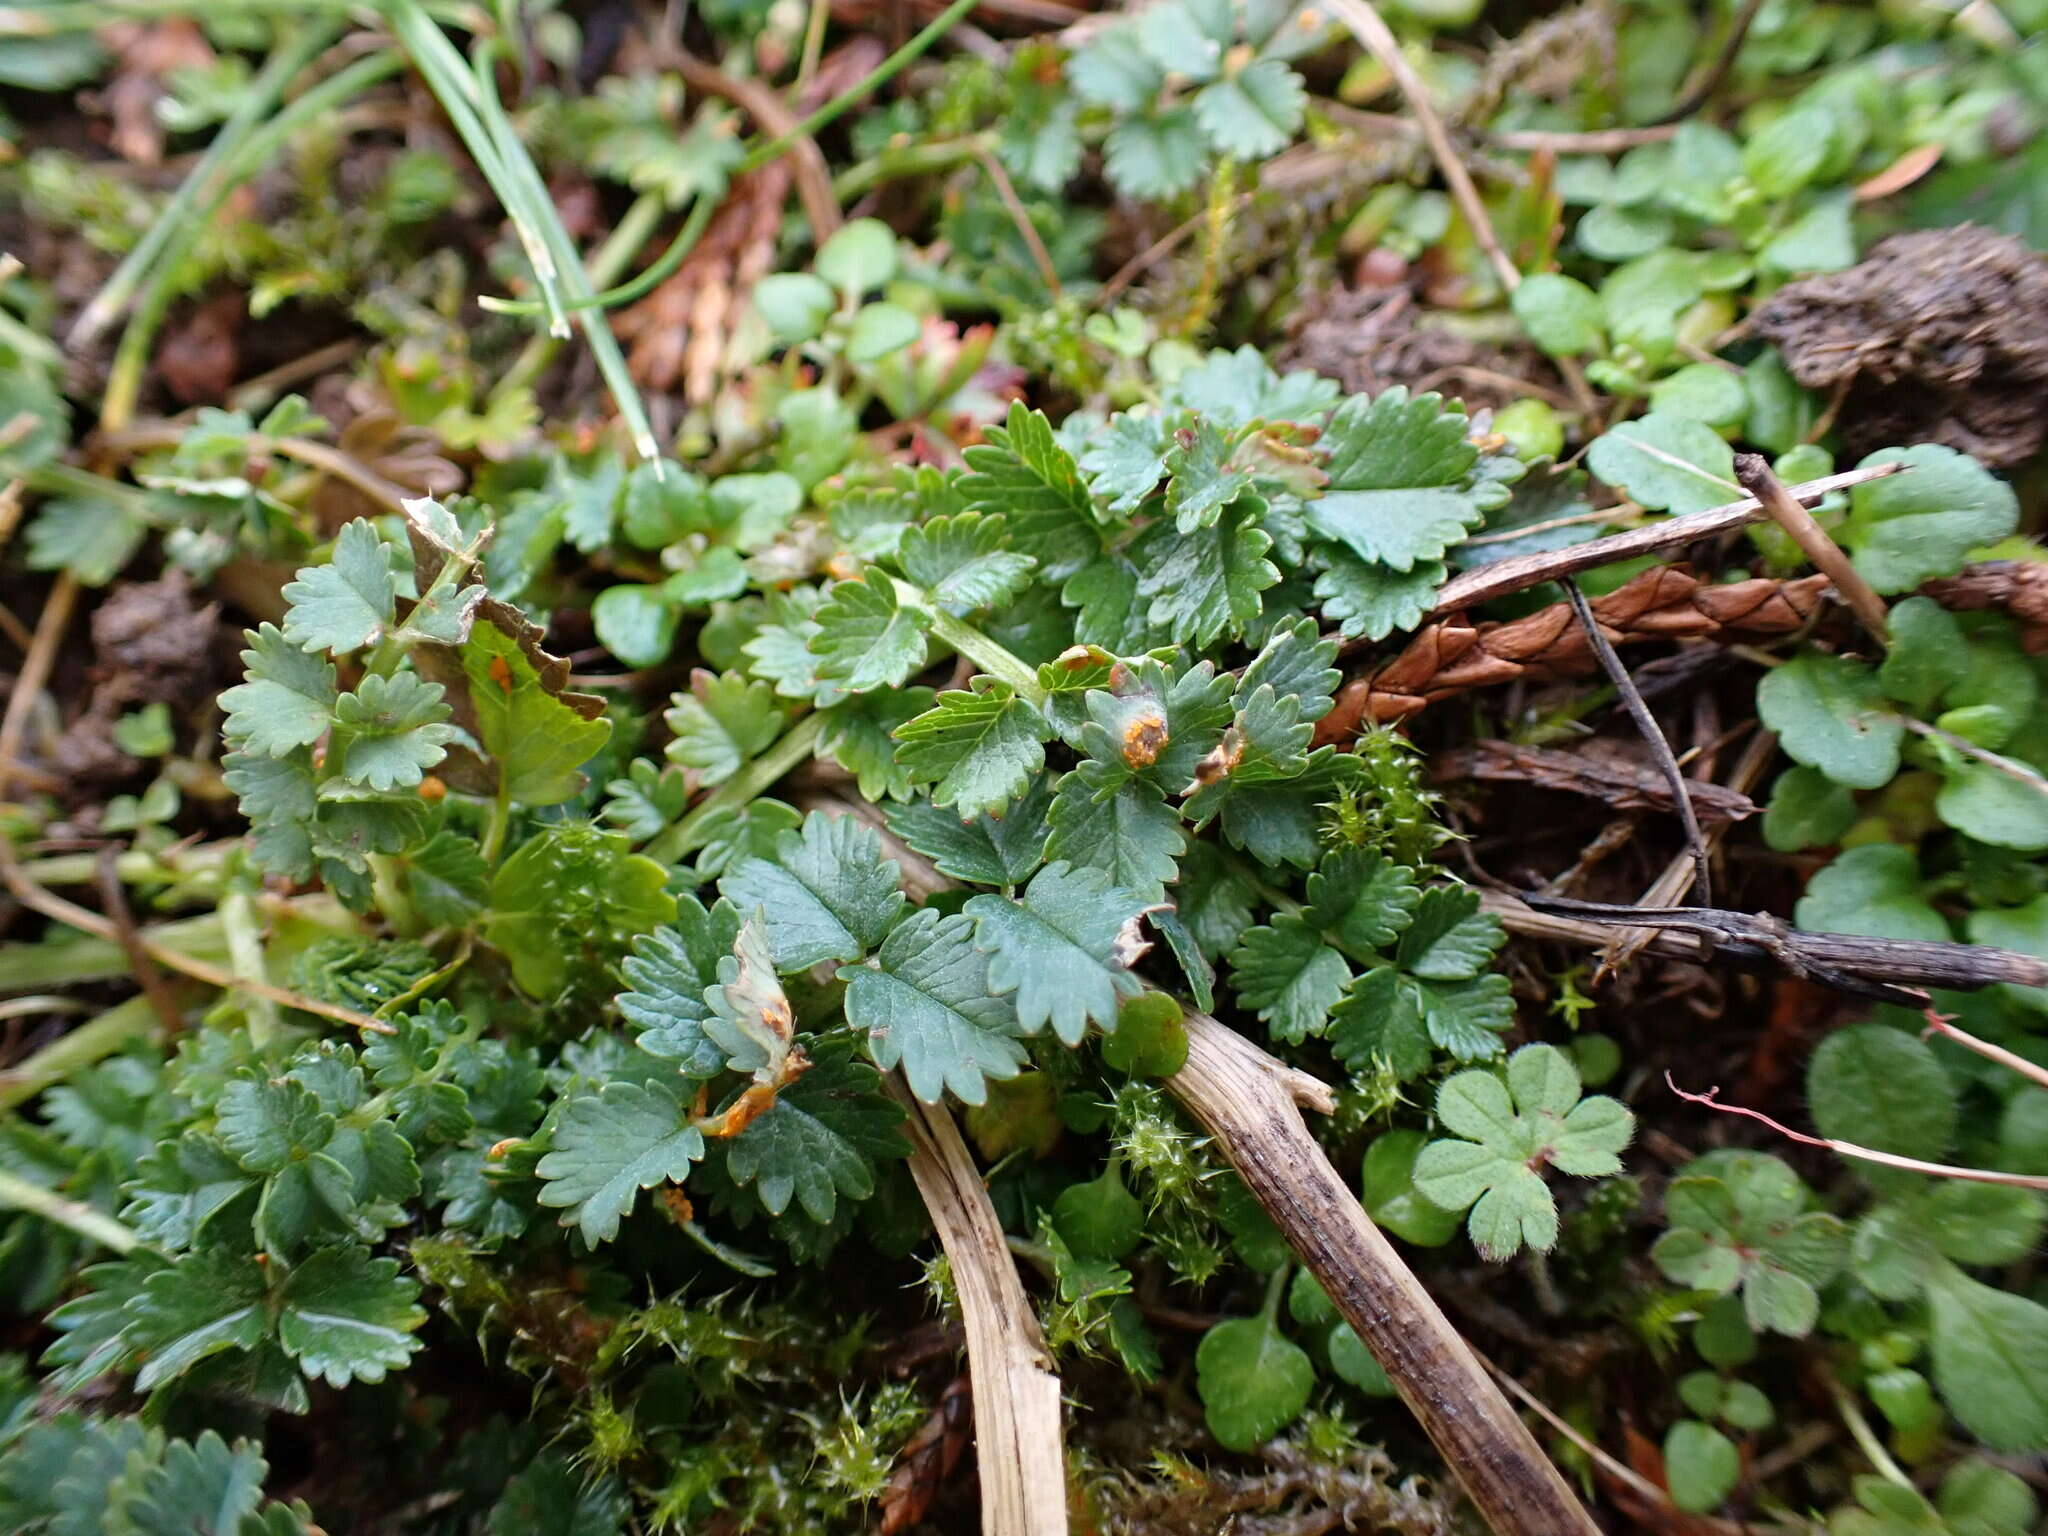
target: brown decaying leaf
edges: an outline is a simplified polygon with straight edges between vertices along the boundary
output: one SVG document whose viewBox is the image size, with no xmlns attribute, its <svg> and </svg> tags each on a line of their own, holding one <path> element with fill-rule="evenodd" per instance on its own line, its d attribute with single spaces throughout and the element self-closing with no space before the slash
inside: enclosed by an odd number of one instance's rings
<svg viewBox="0 0 2048 1536">
<path fill-rule="evenodd" d="M 1347 740 L 1368 723 L 1401 719 L 1439 700 L 1467 690 L 1521 679 L 1547 681 L 1587 674 L 1597 665 L 1586 635 L 1577 626 L 1569 604 L 1559 602 L 1515 621 L 1474 624 L 1459 614 L 1419 630 L 1399 655 L 1340 689 L 1335 707 L 1317 724 L 1315 744 Z M 1823 574 L 1784 581 L 1762 578 L 1728 584 L 1704 583 L 1681 564 L 1649 569 L 1590 606 L 1602 630 L 1614 644 L 1651 640 L 1759 638 L 1793 633 L 1813 616 L 1829 581 Z"/>
<path fill-rule="evenodd" d="M 672 276 L 614 318 L 614 330 L 628 345 L 628 366 L 637 383 L 653 392 L 680 388 L 686 403 L 703 406 L 714 397 L 724 375 L 733 322 L 755 283 L 774 269 L 783 211 L 795 182 L 793 162 L 786 156 L 736 180 L 690 255 Z M 835 51 L 820 64 L 797 105 L 807 111 L 870 74 L 883 51 L 878 40 L 863 37 Z"/>
<path fill-rule="evenodd" d="M 178 323 L 167 329 L 155 352 L 155 370 L 171 394 L 183 405 L 222 402 L 240 367 L 239 335 L 246 316 L 245 295 L 229 288 L 204 301 Z"/>
<path fill-rule="evenodd" d="M 970 1378 L 963 1374 L 948 1384 L 930 1415 L 902 1448 L 878 1502 L 882 1515 L 881 1536 L 892 1536 L 921 1522 L 941 1489 L 951 1475 L 972 1438 L 972 1400 Z"/>
<path fill-rule="evenodd" d="M 1523 746 L 1495 738 L 1437 754 L 1430 760 L 1430 772 L 1439 780 L 1474 778 L 1498 781 L 1516 781 L 1602 800 L 1615 810 L 1673 810 L 1671 787 L 1653 767 L 1591 754 Z M 1688 780 L 1686 790 L 1701 823 L 1731 822 L 1751 816 L 1757 808 L 1748 796 L 1711 782 Z"/>
</svg>

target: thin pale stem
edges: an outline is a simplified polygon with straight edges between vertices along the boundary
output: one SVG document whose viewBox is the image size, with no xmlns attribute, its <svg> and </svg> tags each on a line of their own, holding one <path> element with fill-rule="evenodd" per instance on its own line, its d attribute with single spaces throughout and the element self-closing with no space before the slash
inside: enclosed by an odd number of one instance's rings
<svg viewBox="0 0 2048 1536">
<path fill-rule="evenodd" d="M 119 1254 L 125 1254 L 139 1246 L 141 1239 L 131 1228 L 91 1206 L 58 1194 L 10 1172 L 0 1171 L 0 1205 L 38 1216 Z"/>
<path fill-rule="evenodd" d="M 797 722 L 786 734 L 765 752 L 748 762 L 734 777 L 712 791 L 675 824 L 642 851 L 659 863 L 675 863 L 700 847 L 705 839 L 707 824 L 719 813 L 742 808 L 812 756 L 823 733 L 825 717 L 814 713 Z"/>
</svg>

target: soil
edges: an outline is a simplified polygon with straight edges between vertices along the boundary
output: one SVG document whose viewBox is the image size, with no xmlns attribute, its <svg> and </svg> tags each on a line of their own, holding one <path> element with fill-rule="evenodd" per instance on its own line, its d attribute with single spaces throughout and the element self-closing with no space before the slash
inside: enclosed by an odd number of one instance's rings
<svg viewBox="0 0 2048 1536">
<path fill-rule="evenodd" d="M 2048 435 L 2048 260 L 2012 236 L 1966 225 L 1894 235 L 1853 268 L 1788 284 L 1755 313 L 1754 332 L 1779 347 L 1794 378 L 1809 388 L 1846 391 L 1837 415 L 1847 450 L 1856 455 L 1890 444 L 1937 442 L 1965 451 L 1993 468 L 2013 468 L 2035 455 Z"/>
</svg>

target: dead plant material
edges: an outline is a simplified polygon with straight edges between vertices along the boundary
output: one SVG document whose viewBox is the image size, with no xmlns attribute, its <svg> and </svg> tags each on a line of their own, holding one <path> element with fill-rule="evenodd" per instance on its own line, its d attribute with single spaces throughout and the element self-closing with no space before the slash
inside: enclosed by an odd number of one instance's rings
<svg viewBox="0 0 2048 1536">
<path fill-rule="evenodd" d="M 1065 1536 L 1068 1526 L 1059 1381 L 980 1173 L 947 1108 L 917 1101 L 896 1073 L 884 1079 L 889 1092 L 907 1111 L 905 1127 L 913 1148 L 908 1166 L 950 1263 L 966 1328 L 976 1452 L 985 1536 Z"/>
<path fill-rule="evenodd" d="M 1816 567 L 1829 576 L 1836 590 L 1879 644 L 1888 644 L 1888 610 L 1883 600 L 1855 568 L 1840 547 L 1807 509 L 1791 496 L 1761 453 L 1739 453 L 1733 458 L 1737 480 L 1763 507 Z"/>
<path fill-rule="evenodd" d="M 1749 969 L 1784 972 L 1856 996 L 1920 1008 L 1926 1001 L 1919 989 L 1975 990 L 1998 984 L 2048 986 L 2048 960 L 2017 951 L 1964 943 L 1896 940 L 1832 933 L 1802 933 L 1775 916 L 1703 907 L 1652 907 L 1585 902 L 1531 893 L 1523 898 L 1530 908 L 1596 924 L 1646 926 L 1692 934 L 1703 940 L 1709 954 Z"/>
<path fill-rule="evenodd" d="M 128 163 L 152 168 L 162 163 L 166 129 L 157 109 L 166 95 L 165 79 L 176 69 L 204 70 L 214 62 L 215 54 L 197 23 L 185 17 L 145 22 L 118 22 L 104 29 L 102 36 L 116 54 L 117 66 L 106 88 L 98 94 L 98 103 L 111 120 L 107 146 Z"/>
<path fill-rule="evenodd" d="M 685 402 L 695 407 L 710 403 L 727 373 L 727 352 L 736 320 L 754 285 L 774 268 L 784 207 L 798 182 L 797 159 L 787 155 L 736 179 L 693 250 L 671 277 L 614 318 L 614 330 L 628 345 L 628 365 L 635 380 L 646 389 L 663 392 L 680 389 Z M 858 38 L 827 57 L 802 92 L 795 110 L 813 109 L 872 73 L 885 52 L 878 38 Z M 814 221 L 828 219 L 822 207 L 812 210 Z M 813 187 L 806 207 L 819 200 Z"/>
<path fill-rule="evenodd" d="M 1887 444 L 1933 441 L 1967 452 L 1994 468 L 2013 468 L 2033 456 L 2048 437 L 2048 260 L 2011 235 L 1965 224 L 1956 228 L 1902 233 L 1880 242 L 1863 262 L 1844 271 L 1804 279 L 1782 287 L 1753 317 L 1755 334 L 1778 345 L 1793 376 L 1807 388 L 1846 390 L 1840 420 L 1847 450 L 1857 455 Z"/>
<path fill-rule="evenodd" d="M 1397 720 L 1463 691 L 1517 680 L 1548 681 L 1585 675 L 1598 666 L 1587 634 L 1577 627 L 1570 603 L 1561 601 L 1515 621 L 1472 624 L 1460 614 L 1421 629 L 1398 656 L 1342 687 L 1334 707 L 1316 727 L 1317 744 L 1347 740 L 1369 724 Z M 1614 645 L 1650 640 L 1724 641 L 1769 638 L 1796 632 L 1814 616 L 1829 581 L 1824 574 L 1783 581 L 1761 578 L 1729 584 L 1703 583 L 1682 564 L 1650 569 L 1589 606 L 1602 632 Z"/>
<path fill-rule="evenodd" d="M 933 1411 L 903 1447 L 877 1501 L 882 1515 L 881 1536 L 892 1536 L 921 1522 L 955 1469 L 971 1438 L 972 1400 L 970 1378 L 963 1374 L 948 1384 Z"/>
<path fill-rule="evenodd" d="M 2023 648 L 2032 655 L 2048 652 L 2048 563 L 2002 560 L 1971 565 L 1953 577 L 1927 582 L 1919 591 L 1953 611 L 1998 610 L 2009 614 L 2018 622 Z"/>
<path fill-rule="evenodd" d="M 1599 800 L 1617 811 L 1646 810 L 1669 812 L 1675 809 L 1671 789 L 1661 772 L 1604 755 L 1523 746 L 1494 738 L 1434 755 L 1428 767 L 1437 780 L 1475 779 L 1524 783 Z M 1704 823 L 1723 824 L 1750 817 L 1758 809 L 1749 796 L 1708 782 L 1688 779 L 1686 788 L 1696 813 Z"/>
<path fill-rule="evenodd" d="M 158 580 L 120 584 L 93 611 L 90 624 L 98 689 L 113 693 L 119 706 L 160 701 L 179 705 L 200 695 L 212 669 L 214 631 L 221 612 L 218 602 L 200 606 L 194 599 L 189 578 L 180 568 L 170 567 Z"/>
<path fill-rule="evenodd" d="M 1496 1533 L 1593 1536 L 1598 1529 L 1471 1350 L 1340 1178 L 1301 1117 L 1301 1104 L 1327 1112 L 1335 1103 L 1326 1085 L 1277 1061 L 1242 1036 L 1205 1014 L 1187 1015 L 1188 1062 L 1166 1085 L 1207 1132 L 1367 1346 Z"/>
<path fill-rule="evenodd" d="M 167 329 L 156 350 L 153 367 L 171 395 L 183 405 L 219 403 L 225 399 L 240 369 L 240 335 L 247 315 L 245 294 L 229 288 L 202 302 L 181 321 Z"/>
</svg>

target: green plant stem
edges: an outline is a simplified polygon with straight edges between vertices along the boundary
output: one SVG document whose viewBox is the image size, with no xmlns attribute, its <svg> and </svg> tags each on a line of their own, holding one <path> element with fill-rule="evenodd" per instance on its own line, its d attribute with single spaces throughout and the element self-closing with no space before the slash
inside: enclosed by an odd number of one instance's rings
<svg viewBox="0 0 2048 1536">
<path fill-rule="evenodd" d="M 1269 1324 L 1277 1320 L 1281 1303 L 1292 1268 L 1291 1264 L 1283 1263 L 1276 1267 L 1268 1282 L 1264 1300 L 1258 1317 Z"/>
<path fill-rule="evenodd" d="M 109 980 L 129 975 L 130 963 L 126 952 L 114 940 L 82 935 L 65 941 L 19 943 L 0 946 L 0 991 L 42 990 L 91 981 Z M 218 963 L 227 959 L 227 944 L 218 912 L 148 927 L 145 932 L 151 941 L 197 959 Z"/>
<path fill-rule="evenodd" d="M 217 872 L 238 844 L 222 842 L 181 849 L 169 855 L 132 849 L 117 855 L 116 874 L 126 884 L 182 879 Z M 88 853 L 52 855 L 22 863 L 22 873 L 39 885 L 56 886 L 90 884 L 96 877 L 96 855 Z"/>
<path fill-rule="evenodd" d="M 1915 1485 L 1886 1450 L 1849 1392 L 1830 1375 L 1828 1385 L 1842 1419 L 1855 1443 L 1877 1471 L 1888 1480 L 1912 1490 Z"/>
<path fill-rule="evenodd" d="M 1019 697 L 1042 709 L 1048 697 L 1033 668 L 1005 648 L 932 601 L 920 588 L 899 578 L 892 578 L 898 604 L 919 609 L 929 617 L 931 634 L 991 676 L 1011 686 Z"/>
<path fill-rule="evenodd" d="M 924 53 L 976 6 L 979 0 L 957 0 L 881 64 L 871 75 L 831 100 L 786 131 L 751 149 L 733 169 L 735 179 L 770 163 L 800 140 L 812 136 L 873 94 Z M 700 234 L 687 224 L 673 242 L 651 266 L 625 285 L 570 302 L 568 308 L 611 307 L 640 298 L 679 268 Z M 529 301 L 498 300 L 489 305 L 499 313 L 539 313 Z"/>
<path fill-rule="evenodd" d="M 653 234 L 667 209 L 664 201 L 658 194 L 648 193 L 637 198 L 587 264 L 591 282 L 602 285 L 612 283 Z M 492 389 L 491 400 L 495 403 L 513 392 L 530 387 L 556 356 L 560 342 L 543 332 L 533 337 Z"/>
<path fill-rule="evenodd" d="M 507 834 L 512 809 L 508 782 L 501 773 L 498 789 L 492 800 L 480 844 L 480 853 L 487 865 L 495 865 Z"/>
<path fill-rule="evenodd" d="M 228 965 L 237 979 L 268 983 L 259 921 L 249 891 L 240 884 L 231 884 L 221 897 L 218 910 L 226 941 Z M 276 1002 L 255 992 L 244 993 L 244 1012 L 249 1024 L 250 1043 L 261 1051 L 275 1039 L 281 1022 Z"/>
<path fill-rule="evenodd" d="M 0 1074 L 0 1111 L 10 1111 L 32 1099 L 52 1085 L 122 1049 L 126 1044 L 146 1037 L 158 1022 L 156 1012 L 148 996 L 138 994 L 72 1029 Z"/>
<path fill-rule="evenodd" d="M 641 851 L 647 856 L 663 864 L 674 864 L 703 844 L 705 824 L 719 813 L 740 808 L 764 792 L 814 754 L 825 725 L 824 716 L 814 712 L 798 722 L 770 748 L 744 765 L 734 777 L 717 787 L 680 820 Z"/>
<path fill-rule="evenodd" d="M 885 181 L 939 172 L 973 161 L 995 147 L 996 136 L 987 132 L 954 139 L 892 146 L 838 174 L 832 184 L 833 196 L 843 205 Z"/>
<path fill-rule="evenodd" d="M 294 77 L 340 36 L 341 25 L 324 17 L 276 50 L 249 83 L 197 163 L 159 215 L 80 314 L 67 335 L 66 347 L 75 352 L 89 346 L 126 306 L 168 245 L 198 220 L 201 193 L 210 193 L 209 208 L 242 178 L 235 173 L 242 149 Z"/>
<path fill-rule="evenodd" d="M 127 1254 L 139 1245 L 141 1239 L 132 1229 L 88 1205 L 58 1194 L 9 1172 L 0 1171 L 0 1205 L 38 1216 L 119 1254 Z"/>
<path fill-rule="evenodd" d="M 104 431 L 125 429 L 133 414 L 155 336 L 173 298 L 173 279 L 213 213 L 232 190 L 269 159 L 285 140 L 307 123 L 329 113 L 354 95 L 399 71 L 403 62 L 396 54 L 382 53 L 362 58 L 305 91 L 244 141 L 237 154 L 186 221 L 174 227 L 164 242 L 135 301 L 133 312 L 119 342 L 102 398 L 101 424 Z"/>
</svg>

